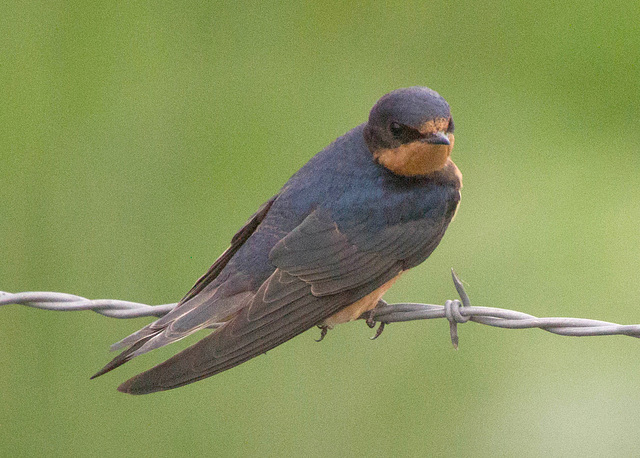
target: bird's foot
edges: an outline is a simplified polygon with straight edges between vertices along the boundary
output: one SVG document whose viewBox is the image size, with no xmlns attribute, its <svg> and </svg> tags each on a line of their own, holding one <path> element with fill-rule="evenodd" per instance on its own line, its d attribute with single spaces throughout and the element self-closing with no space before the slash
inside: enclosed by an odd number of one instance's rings
<svg viewBox="0 0 640 458">
<path fill-rule="evenodd" d="M 373 329 L 375 327 L 376 323 L 374 316 L 373 310 L 369 310 L 369 311 L 363 313 L 362 318 L 364 318 L 366 323 L 368 327 Z"/>
<path fill-rule="evenodd" d="M 315 342 L 321 342 L 325 337 L 326 336 L 329 329 L 329 326 L 325 325 L 318 325 L 318 327 L 321 331 L 320 338 L 315 340 L 317 341 Z"/>
<path fill-rule="evenodd" d="M 373 329 L 376 325 L 377 321 L 375 319 L 375 308 L 366 312 L 365 312 L 361 318 L 364 318 L 366 323 L 369 327 Z M 376 331 L 375 335 L 369 339 L 374 340 L 380 336 L 383 331 L 385 327 L 385 322 L 379 321 L 380 325 Z M 385 301 L 381 299 L 376 306 L 376 307 L 389 305 Z"/>
</svg>

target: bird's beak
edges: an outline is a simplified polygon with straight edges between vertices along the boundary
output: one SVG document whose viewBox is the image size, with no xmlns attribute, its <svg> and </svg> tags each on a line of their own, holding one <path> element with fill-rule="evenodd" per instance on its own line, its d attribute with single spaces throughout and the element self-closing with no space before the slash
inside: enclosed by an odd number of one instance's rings
<svg viewBox="0 0 640 458">
<path fill-rule="evenodd" d="M 451 143 L 448 137 L 444 132 L 440 131 L 432 135 L 430 135 L 423 140 L 423 142 L 436 145 L 450 145 Z"/>
</svg>

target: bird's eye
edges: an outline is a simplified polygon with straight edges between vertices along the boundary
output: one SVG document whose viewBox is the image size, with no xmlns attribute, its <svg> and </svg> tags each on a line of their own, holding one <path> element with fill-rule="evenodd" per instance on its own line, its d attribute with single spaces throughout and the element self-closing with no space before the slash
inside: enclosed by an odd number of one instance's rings
<svg viewBox="0 0 640 458">
<path fill-rule="evenodd" d="M 402 143 L 406 143 L 410 142 L 415 141 L 421 138 L 421 135 L 419 131 L 408 126 L 397 122 L 391 122 L 389 128 L 394 138 Z"/>
<path fill-rule="evenodd" d="M 399 138 L 402 137 L 405 131 L 405 127 L 399 123 L 393 121 L 390 125 L 390 130 L 392 134 L 395 138 Z"/>
<path fill-rule="evenodd" d="M 449 123 L 446 131 L 450 133 L 453 133 L 454 131 L 454 123 L 453 118 L 449 118 Z"/>
</svg>

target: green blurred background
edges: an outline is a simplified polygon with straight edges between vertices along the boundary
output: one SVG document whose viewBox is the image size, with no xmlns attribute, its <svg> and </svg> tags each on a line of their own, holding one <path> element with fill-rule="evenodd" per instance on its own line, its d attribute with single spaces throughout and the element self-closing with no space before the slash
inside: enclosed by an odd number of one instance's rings
<svg viewBox="0 0 640 458">
<path fill-rule="evenodd" d="M 448 271 L 454 266 L 467 285 L 473 304 L 510 308 L 542 316 L 576 316 L 630 323 L 640 323 L 640 51 L 639 2 L 573 1 L 561 2 L 149 2 L 4 2 L 0 8 L 1 81 L 0 126 L 0 291 L 48 290 L 157 304 L 177 301 L 226 247 L 235 230 L 303 164 L 333 139 L 365 120 L 373 103 L 388 90 L 411 85 L 426 85 L 440 92 L 451 104 L 457 126 L 454 159 L 464 174 L 463 204 L 441 245 L 426 263 L 403 277 L 386 296 L 387 300 L 441 303 L 456 296 Z M 87 378 L 111 358 L 108 346 L 151 320 L 113 320 L 89 312 L 59 313 L 8 305 L 0 311 L 0 456 L 462 456 L 565 456 L 632 455 L 640 445 L 640 343 L 627 337 L 565 338 L 534 330 L 499 330 L 470 323 L 461 327 L 460 351 L 451 350 L 446 321 L 393 324 L 377 342 L 367 340 L 372 333 L 362 322 L 341 326 L 319 345 L 315 329 L 238 368 L 181 389 L 141 398 L 116 393 L 117 384 L 193 342 L 194 338 L 144 356 L 91 383 Z"/>
</svg>

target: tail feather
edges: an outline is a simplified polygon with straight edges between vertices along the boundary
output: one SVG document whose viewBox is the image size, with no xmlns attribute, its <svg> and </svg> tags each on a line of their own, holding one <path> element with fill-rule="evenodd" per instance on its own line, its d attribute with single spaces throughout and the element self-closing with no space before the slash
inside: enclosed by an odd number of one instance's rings
<svg viewBox="0 0 640 458">
<path fill-rule="evenodd" d="M 135 376 L 121 384 L 117 390 L 121 392 L 136 395 L 145 394 L 177 388 L 211 376 L 230 369 L 251 359 L 256 356 L 260 355 L 303 332 L 309 327 L 292 329 L 286 334 L 279 333 L 275 335 L 271 335 L 261 341 L 255 340 L 238 351 L 220 358 L 210 367 L 204 370 L 195 369 L 202 358 L 202 354 L 210 351 L 218 346 L 217 337 L 218 331 L 172 357 L 166 361 L 146 371 Z"/>
<path fill-rule="evenodd" d="M 124 351 L 117 356 L 107 364 L 100 370 L 97 373 L 90 377 L 90 379 L 94 379 L 111 371 L 124 364 L 131 359 L 136 356 L 135 352 L 141 347 L 149 340 L 154 336 L 152 335 L 144 338 L 140 340 L 128 349 Z"/>
<path fill-rule="evenodd" d="M 326 317 L 327 308 L 319 307 L 314 308 L 301 306 L 288 313 L 273 313 L 263 317 L 259 322 L 252 322 L 247 319 L 247 310 L 205 338 L 162 363 L 126 381 L 118 387 L 119 391 L 131 394 L 144 394 L 176 388 L 219 373 L 236 366 L 277 346 L 303 332 Z M 300 302 L 304 303 L 316 300 L 310 294 L 299 298 Z M 337 305 L 328 299 L 327 303 L 329 311 Z"/>
<path fill-rule="evenodd" d="M 397 271 L 385 272 L 380 279 L 359 289 L 323 297 L 317 297 L 311 294 L 311 287 L 301 280 L 294 280 L 300 284 L 293 284 L 277 270 L 262 286 L 250 306 L 245 307 L 234 317 L 208 336 L 162 363 L 124 382 L 117 390 L 131 394 L 144 394 L 176 388 L 216 374 L 229 369 L 270 350 L 319 323 L 345 306 L 372 292 L 378 284 L 386 282 L 397 275 Z"/>
</svg>

